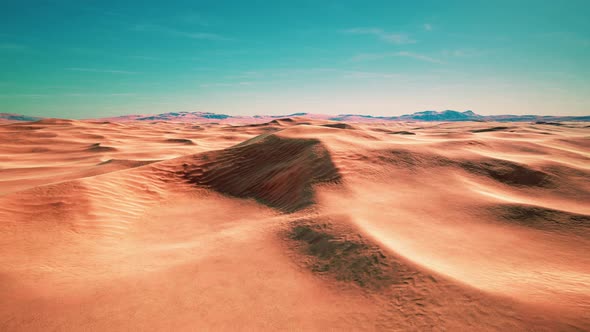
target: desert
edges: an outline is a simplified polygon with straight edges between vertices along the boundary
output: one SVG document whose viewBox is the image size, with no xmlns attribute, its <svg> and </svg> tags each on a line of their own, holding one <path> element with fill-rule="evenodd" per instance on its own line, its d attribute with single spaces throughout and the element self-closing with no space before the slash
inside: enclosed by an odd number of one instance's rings
<svg viewBox="0 0 590 332">
<path fill-rule="evenodd" d="M 253 330 L 533 331 L 582 331 L 590 329 L 590 151 L 590 127 L 584 122 L 510 122 L 332 121 L 303 115 L 241 123 L 207 121 L 93 120 L 43 119 L 35 121 L 7 121 L 0 125 L 0 329 L 4 331 Z"/>
<path fill-rule="evenodd" d="M 389 0 L 189 1 L 121 0 L 0 0 L 0 332 L 236 331 L 515 332 L 590 332 L 590 4 L 588 0 L 403 1 Z"/>
</svg>

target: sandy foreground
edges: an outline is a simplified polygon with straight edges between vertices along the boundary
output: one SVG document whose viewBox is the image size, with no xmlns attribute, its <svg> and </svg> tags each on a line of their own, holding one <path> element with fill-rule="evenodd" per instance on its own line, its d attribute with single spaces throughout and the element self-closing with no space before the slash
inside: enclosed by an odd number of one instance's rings
<svg viewBox="0 0 590 332">
<path fill-rule="evenodd" d="M 60 120 L 0 124 L 0 331 L 201 331 L 234 330 L 541 331 L 590 331 L 590 131 L 588 123 L 539 124 L 523 123 L 346 123 L 292 118 L 251 125 L 208 124 L 133 121 L 124 123 Z"/>
</svg>

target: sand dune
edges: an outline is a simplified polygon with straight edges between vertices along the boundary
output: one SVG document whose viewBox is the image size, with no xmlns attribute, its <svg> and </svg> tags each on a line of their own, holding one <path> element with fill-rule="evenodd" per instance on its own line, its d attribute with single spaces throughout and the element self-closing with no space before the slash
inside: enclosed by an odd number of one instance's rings
<svg viewBox="0 0 590 332">
<path fill-rule="evenodd" d="M 585 124 L 456 122 L 444 123 L 395 122 L 345 123 L 295 117 L 253 124 L 130 121 L 122 123 L 55 119 L 0 124 L 0 331 L 233 330 L 556 331 L 590 330 L 590 171 L 590 129 Z"/>
<path fill-rule="evenodd" d="M 184 164 L 183 176 L 190 182 L 202 186 L 209 187 L 219 192 L 245 198 L 253 198 L 262 203 L 289 212 L 293 212 L 313 203 L 313 190 L 312 185 L 317 183 L 338 181 L 340 177 L 330 158 L 328 151 L 318 140 L 284 138 L 274 135 L 261 135 L 231 148 L 214 153 L 206 153 L 195 156 L 199 159 Z"/>
</svg>

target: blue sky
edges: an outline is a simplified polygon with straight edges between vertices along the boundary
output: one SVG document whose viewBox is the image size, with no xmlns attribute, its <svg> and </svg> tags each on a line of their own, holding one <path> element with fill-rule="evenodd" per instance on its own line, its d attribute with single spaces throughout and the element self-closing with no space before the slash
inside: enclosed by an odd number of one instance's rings
<svg viewBox="0 0 590 332">
<path fill-rule="evenodd" d="M 231 114 L 286 114 L 296 112 L 396 115 L 425 110 L 470 109 L 482 114 L 530 114 L 589 115 L 590 100 L 590 1 L 197 1 L 32 1 L 28 2 L 5 0 L 0 3 L 0 111 L 53 117 L 84 118 L 136 113 L 159 113 L 171 111 L 206 111 Z"/>
</svg>

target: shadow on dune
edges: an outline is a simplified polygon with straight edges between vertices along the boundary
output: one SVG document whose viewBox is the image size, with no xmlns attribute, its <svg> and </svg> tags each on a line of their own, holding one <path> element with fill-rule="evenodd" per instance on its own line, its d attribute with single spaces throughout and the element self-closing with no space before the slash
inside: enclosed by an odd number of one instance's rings
<svg viewBox="0 0 590 332">
<path fill-rule="evenodd" d="M 352 232 L 339 230 L 329 223 L 319 223 L 306 220 L 299 220 L 291 223 L 288 237 L 292 240 L 297 241 L 299 250 L 311 258 L 307 263 L 309 268 L 316 273 L 329 275 L 341 281 L 353 282 L 363 287 L 374 288 L 381 288 L 396 283 L 403 283 L 403 280 L 395 280 L 399 268 L 397 263 L 390 258 L 376 245 L 365 239 L 359 234 Z"/>
<path fill-rule="evenodd" d="M 467 159 L 459 160 L 451 159 L 441 155 L 420 153 L 409 150 L 396 149 L 381 151 L 377 158 L 381 162 L 391 165 L 417 171 L 435 167 L 457 167 L 475 175 L 483 176 L 508 185 L 550 188 L 555 187 L 554 176 L 542 171 L 533 169 L 529 166 L 505 160 L 492 158 L 481 158 L 477 160 L 471 160 Z"/>
<path fill-rule="evenodd" d="M 325 124 L 321 126 L 325 127 L 341 129 L 355 129 L 354 127 L 348 124 L 344 123 L 333 123 L 329 124 Z"/>
<path fill-rule="evenodd" d="M 415 133 L 408 131 L 395 131 L 397 132 L 392 132 L 389 134 L 405 135 L 416 135 Z"/>
<path fill-rule="evenodd" d="M 570 235 L 575 234 L 588 238 L 590 235 L 590 216 L 552 209 L 538 206 L 518 204 L 497 204 L 487 207 L 488 213 L 498 220 L 536 229 L 549 232 L 561 233 Z"/>
<path fill-rule="evenodd" d="M 33 122 L 29 122 L 30 124 L 51 125 L 72 126 L 73 126 L 76 121 L 74 120 L 67 119 L 51 118 L 48 118 L 40 120 Z"/>
<path fill-rule="evenodd" d="M 498 127 L 494 127 L 479 129 L 473 130 L 470 132 L 476 133 L 491 132 L 502 131 L 507 130 L 512 128 L 513 127 L 500 126 L 496 126 Z"/>
<path fill-rule="evenodd" d="M 117 149 L 112 147 L 104 146 L 101 145 L 101 143 L 93 143 L 95 144 L 91 144 L 86 150 L 92 152 L 112 152 L 117 151 Z"/>
<path fill-rule="evenodd" d="M 551 179 L 550 175 L 544 172 L 533 169 L 527 166 L 504 160 L 494 159 L 487 159 L 480 161 L 463 161 L 459 163 L 460 167 L 469 172 L 477 175 L 481 175 L 489 177 L 495 180 L 506 184 L 520 186 L 529 186 L 551 188 L 555 186 Z"/>
<path fill-rule="evenodd" d="M 535 122 L 535 124 L 542 125 L 561 126 L 563 126 L 563 124 L 558 122 L 550 122 L 540 121 L 536 121 L 538 122 Z"/>
<path fill-rule="evenodd" d="M 176 143 L 188 145 L 195 145 L 195 144 L 192 140 L 188 139 L 178 138 L 168 138 L 170 139 L 166 139 L 165 142 L 170 143 Z"/>
<path fill-rule="evenodd" d="M 195 156 L 195 164 L 184 163 L 183 177 L 192 183 L 208 187 L 225 194 L 245 198 L 253 198 L 261 203 L 286 212 L 294 212 L 314 203 L 313 183 L 338 182 L 341 177 L 332 160 L 329 153 L 319 140 L 311 139 L 299 139 L 285 138 L 270 134 L 259 136 L 230 148 L 215 152 Z"/>
<path fill-rule="evenodd" d="M 96 166 L 110 165 L 114 165 L 119 166 L 126 168 L 131 168 L 138 167 L 153 163 L 155 162 L 159 162 L 161 160 L 137 160 L 117 159 L 111 159 L 104 161 L 97 164 Z"/>
</svg>

